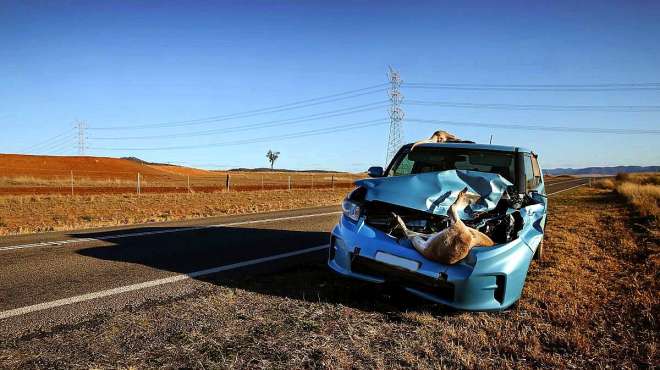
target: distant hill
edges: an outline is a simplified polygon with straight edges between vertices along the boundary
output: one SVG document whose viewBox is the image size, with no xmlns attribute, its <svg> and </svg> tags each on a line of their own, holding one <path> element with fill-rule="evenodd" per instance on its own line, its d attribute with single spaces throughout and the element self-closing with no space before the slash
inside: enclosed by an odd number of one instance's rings
<svg viewBox="0 0 660 370">
<path fill-rule="evenodd" d="M 171 165 L 153 164 L 134 158 L 117 158 L 86 156 L 59 156 L 37 155 L 0 154 L 0 176 L 54 177 L 52 176 L 67 177 L 71 175 L 92 178 L 108 178 L 106 177 L 134 179 L 137 173 L 145 176 L 159 176 L 208 174 L 208 171 L 185 167 Z"/>
<path fill-rule="evenodd" d="M 149 162 L 136 157 L 121 157 L 120 159 L 134 162 L 151 167 L 160 171 L 171 174 L 184 176 L 189 175 L 205 175 L 211 173 L 211 171 L 189 167 L 180 166 L 172 164 L 167 163 Z"/>
<path fill-rule="evenodd" d="M 139 158 L 135 157 L 121 157 L 118 159 L 125 160 L 136 162 L 141 164 L 152 165 L 167 166 L 171 166 L 171 164 L 163 163 L 151 162 L 145 161 Z"/>
<path fill-rule="evenodd" d="M 618 173 L 627 173 L 650 172 L 656 172 L 660 171 L 660 166 L 615 166 L 611 167 L 590 167 L 573 169 L 575 168 L 562 168 L 548 169 L 544 170 L 544 173 L 550 175 L 614 175 Z"/>
</svg>

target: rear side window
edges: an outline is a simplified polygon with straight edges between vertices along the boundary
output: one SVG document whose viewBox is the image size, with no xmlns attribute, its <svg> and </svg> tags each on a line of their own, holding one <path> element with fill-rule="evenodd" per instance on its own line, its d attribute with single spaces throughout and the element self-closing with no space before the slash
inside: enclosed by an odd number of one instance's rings
<svg viewBox="0 0 660 370">
<path fill-rule="evenodd" d="M 538 178 L 539 184 L 542 180 L 542 174 L 540 168 L 538 164 L 537 157 L 536 155 L 532 155 L 531 159 L 534 176 Z"/>
<path fill-rule="evenodd" d="M 524 154 L 525 179 L 526 183 L 526 191 L 532 191 L 537 189 L 541 183 L 541 179 L 540 168 L 539 168 L 535 158 L 528 154 Z"/>
</svg>

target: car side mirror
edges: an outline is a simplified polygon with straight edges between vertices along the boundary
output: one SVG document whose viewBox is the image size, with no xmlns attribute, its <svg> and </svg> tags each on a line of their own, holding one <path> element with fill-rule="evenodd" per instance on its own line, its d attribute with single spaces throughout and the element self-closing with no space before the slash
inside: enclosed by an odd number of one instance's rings
<svg viewBox="0 0 660 370">
<path fill-rule="evenodd" d="M 384 170 L 383 168 L 378 166 L 373 166 L 375 167 L 370 167 L 367 172 L 368 176 L 373 178 L 382 177 L 384 176 Z"/>
</svg>

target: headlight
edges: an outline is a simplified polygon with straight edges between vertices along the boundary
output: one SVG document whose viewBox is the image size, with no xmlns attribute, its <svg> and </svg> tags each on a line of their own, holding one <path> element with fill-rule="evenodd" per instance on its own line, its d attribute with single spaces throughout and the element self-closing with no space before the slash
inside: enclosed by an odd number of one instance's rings
<svg viewBox="0 0 660 370">
<path fill-rule="evenodd" d="M 343 215 L 356 222 L 360 219 L 361 210 L 360 206 L 356 203 L 350 200 L 346 199 L 344 199 L 342 203 L 342 207 Z"/>
</svg>

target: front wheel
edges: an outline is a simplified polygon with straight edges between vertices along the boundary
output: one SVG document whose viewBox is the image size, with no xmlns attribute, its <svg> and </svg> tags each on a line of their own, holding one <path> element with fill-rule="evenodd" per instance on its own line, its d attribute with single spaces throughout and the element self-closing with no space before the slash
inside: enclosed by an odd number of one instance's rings
<svg viewBox="0 0 660 370">
<path fill-rule="evenodd" d="M 539 261 L 543 261 L 544 248 L 544 241 L 542 240 L 537 247 L 537 248 L 533 257 L 533 259 Z"/>
</svg>

